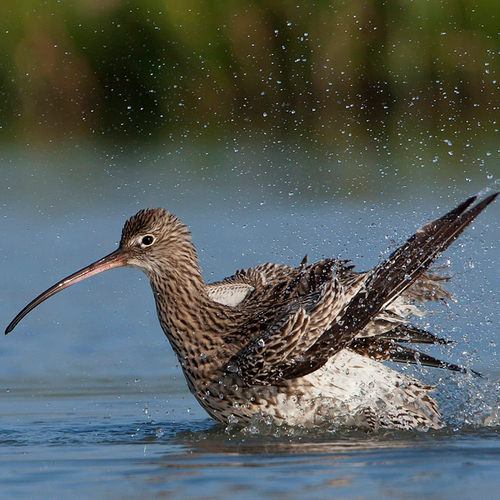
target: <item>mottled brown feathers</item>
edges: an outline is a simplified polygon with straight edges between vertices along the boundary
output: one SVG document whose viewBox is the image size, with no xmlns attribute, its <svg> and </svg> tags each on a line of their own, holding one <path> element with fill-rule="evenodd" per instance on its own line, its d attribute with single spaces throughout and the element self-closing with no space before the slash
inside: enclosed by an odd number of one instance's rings
<svg viewBox="0 0 500 500">
<path fill-rule="evenodd" d="M 441 341 L 431 335 L 407 325 L 407 316 L 417 311 L 414 303 L 444 299 L 449 296 L 440 284 L 445 278 L 426 272 L 434 261 L 497 195 L 493 195 L 470 209 L 475 199 L 471 198 L 441 218 L 424 226 L 402 246 L 368 273 L 357 273 L 348 261 L 328 259 L 309 265 L 306 257 L 297 268 L 285 265 L 264 264 L 251 269 L 239 271 L 219 284 L 212 284 L 209 289 L 203 282 L 188 229 L 176 217 L 162 209 L 143 210 L 126 222 L 121 240 L 125 245 L 138 234 L 153 232 L 158 239 L 156 253 L 152 245 L 148 261 L 160 263 L 155 272 L 147 271 L 154 291 L 161 324 L 186 368 L 192 365 L 188 353 L 203 339 L 203 349 L 209 349 L 207 337 L 218 347 L 217 362 L 210 367 L 213 373 L 234 370 L 245 384 L 278 384 L 283 381 L 302 377 L 318 369 L 343 348 L 350 347 L 361 354 L 374 358 L 411 361 L 408 348 L 391 348 L 398 342 Z M 227 306 L 231 284 L 240 291 L 240 298 L 233 301 L 234 306 Z M 436 366 L 434 359 L 426 358 L 430 365 Z M 456 367 L 440 363 L 451 370 Z M 217 303 L 217 290 L 221 299 Z"/>
<path fill-rule="evenodd" d="M 123 227 L 121 239 L 122 244 L 128 241 L 134 236 L 149 232 L 160 232 L 166 235 L 169 231 L 177 235 L 181 235 L 186 238 L 190 239 L 191 233 L 187 227 L 181 222 L 179 218 L 166 210 L 161 208 L 149 208 L 140 210 L 138 213 L 128 219 Z"/>
<path fill-rule="evenodd" d="M 442 424 L 436 403 L 428 394 L 433 388 L 377 362 L 386 360 L 416 363 L 458 371 L 464 369 L 416 351 L 409 344 L 447 342 L 410 324 L 410 315 L 419 313 L 418 307 L 422 302 L 448 299 L 449 295 L 441 285 L 447 279 L 427 271 L 437 258 L 499 193 L 495 193 L 474 206 L 475 198 L 471 198 L 444 216 L 425 225 L 386 259 L 367 272 L 357 272 L 347 260 L 325 259 L 310 265 L 306 257 L 299 266 L 266 264 L 240 271 L 218 283 L 205 285 L 189 229 L 175 216 L 163 209 L 143 209 L 128 220 L 123 228 L 120 246 L 116 251 L 56 284 L 25 307 L 7 328 L 7 333 L 30 311 L 45 299 L 74 283 L 108 269 L 125 265 L 140 269 L 147 274 L 153 290 L 161 326 L 173 347 L 192 393 L 213 418 L 220 422 L 246 424 L 255 416 L 264 414 L 290 424 L 310 424 L 329 417 L 351 423 L 363 422 L 374 429 L 380 426 L 413 429 L 441 428 Z"/>
</svg>

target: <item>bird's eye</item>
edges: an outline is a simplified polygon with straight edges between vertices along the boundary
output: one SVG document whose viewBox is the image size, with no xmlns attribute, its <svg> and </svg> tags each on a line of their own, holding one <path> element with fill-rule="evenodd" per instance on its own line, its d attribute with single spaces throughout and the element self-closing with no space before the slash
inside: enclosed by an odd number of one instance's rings
<svg viewBox="0 0 500 500">
<path fill-rule="evenodd" d="M 150 235 L 145 235 L 141 240 L 141 246 L 146 247 L 146 246 L 150 246 L 154 243 L 155 239 L 154 236 Z"/>
</svg>

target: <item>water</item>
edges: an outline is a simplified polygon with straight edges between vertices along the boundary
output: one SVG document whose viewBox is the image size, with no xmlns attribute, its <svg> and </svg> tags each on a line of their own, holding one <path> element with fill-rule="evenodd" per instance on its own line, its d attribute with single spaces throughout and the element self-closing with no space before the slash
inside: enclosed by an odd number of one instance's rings
<svg viewBox="0 0 500 500">
<path fill-rule="evenodd" d="M 419 370 L 418 377 L 438 385 L 437 394 L 448 426 L 439 432 L 417 433 L 391 431 L 371 434 L 345 429 L 321 429 L 309 432 L 265 426 L 249 430 L 227 429 L 210 421 L 189 393 L 175 359 L 159 327 L 148 282 L 137 270 L 113 270 L 70 288 L 37 308 L 0 344 L 0 498 L 55 498 L 70 495 L 74 498 L 313 498 L 491 498 L 500 486 L 499 403 L 498 392 L 499 293 L 498 202 L 485 212 L 462 240 L 442 259 L 454 279 L 449 285 L 457 300 L 421 320 L 421 325 L 457 341 L 456 345 L 430 351 L 454 362 L 470 364 L 486 375 L 485 380 L 433 370 Z M 307 172 L 298 168 L 265 172 L 229 157 L 207 171 L 201 160 L 187 172 L 165 158 L 152 162 L 153 153 L 141 154 L 142 162 L 124 156 L 113 170 L 108 156 L 79 151 L 57 155 L 25 153 L 3 159 L 1 247 L 2 281 L 0 316 L 4 327 L 28 301 L 60 278 L 114 250 L 124 220 L 144 206 L 165 206 L 191 226 L 207 281 L 220 279 L 237 269 L 268 261 L 298 263 L 306 252 L 313 260 L 329 254 L 353 259 L 361 270 L 369 267 L 423 223 L 494 181 L 481 174 L 462 182 L 443 182 L 444 172 L 436 169 L 421 185 L 410 172 L 377 181 L 374 193 L 359 192 L 359 183 L 344 180 L 340 188 L 322 179 L 312 160 Z M 65 167 L 84 163 L 85 170 Z"/>
<path fill-rule="evenodd" d="M 8 397 L 11 411 L 2 414 L 2 421 L 10 423 L 2 429 L 0 478 L 3 498 L 31 497 L 35 490 L 38 498 L 56 498 L 69 492 L 77 498 L 134 498 L 138 497 L 205 498 L 415 498 L 427 495 L 431 498 L 492 498 L 491 493 L 497 489 L 500 454 L 497 428 L 475 428 L 420 434 L 391 432 L 369 435 L 355 432 L 331 433 L 316 433 L 294 436 L 251 436 L 240 433 L 229 433 L 209 421 L 198 411 L 186 412 L 186 399 L 181 391 L 169 400 L 169 407 L 180 410 L 172 420 L 162 415 L 155 421 L 142 413 L 145 396 L 152 398 L 166 389 L 159 383 L 142 392 L 131 391 L 117 401 L 116 392 L 123 393 L 123 386 L 117 382 L 102 389 L 103 381 L 88 381 L 88 390 L 70 390 L 71 380 L 63 390 L 39 390 L 36 384 Z"/>
</svg>

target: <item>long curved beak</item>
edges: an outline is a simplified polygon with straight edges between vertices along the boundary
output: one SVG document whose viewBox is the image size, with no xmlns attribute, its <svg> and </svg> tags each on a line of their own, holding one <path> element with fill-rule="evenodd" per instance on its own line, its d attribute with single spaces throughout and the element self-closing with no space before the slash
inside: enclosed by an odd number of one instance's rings
<svg viewBox="0 0 500 500">
<path fill-rule="evenodd" d="M 14 318 L 5 331 L 6 335 L 11 332 L 20 321 L 32 310 L 47 299 L 70 286 L 83 280 L 113 268 L 121 267 L 126 265 L 126 254 L 120 247 L 117 250 L 97 261 L 71 275 L 65 278 L 48 289 L 37 297 L 31 302 Z"/>
</svg>

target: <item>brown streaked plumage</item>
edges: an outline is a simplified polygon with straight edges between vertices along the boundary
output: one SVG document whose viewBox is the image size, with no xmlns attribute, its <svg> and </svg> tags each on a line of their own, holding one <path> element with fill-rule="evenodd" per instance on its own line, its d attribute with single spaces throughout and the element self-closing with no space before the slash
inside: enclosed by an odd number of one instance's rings
<svg viewBox="0 0 500 500">
<path fill-rule="evenodd" d="M 149 278 L 154 294 L 160 323 L 179 360 L 191 391 L 211 416 L 219 422 L 246 425 L 253 417 L 271 416 L 279 423 L 310 425 L 326 421 L 372 428 L 383 427 L 409 429 L 439 428 L 443 425 L 435 402 L 428 393 L 434 388 L 381 364 L 385 360 L 415 363 L 457 371 L 466 370 L 410 348 L 407 344 L 447 342 L 410 324 L 409 316 L 420 313 L 417 307 L 422 302 L 447 299 L 449 295 L 442 287 L 443 277 L 427 271 L 433 262 L 496 197 L 496 192 L 475 205 L 475 197 L 470 198 L 442 217 L 425 225 L 403 245 L 368 272 L 357 272 L 347 260 L 326 259 L 310 265 L 306 257 L 299 267 L 266 264 L 238 272 L 221 282 L 205 285 L 189 230 L 177 217 L 162 209 L 143 209 L 125 223 L 119 247 L 115 252 L 66 278 L 43 293 L 22 310 L 6 329 L 8 334 L 25 315 L 44 300 L 78 281 L 115 267 L 126 266 L 141 269 Z"/>
</svg>

